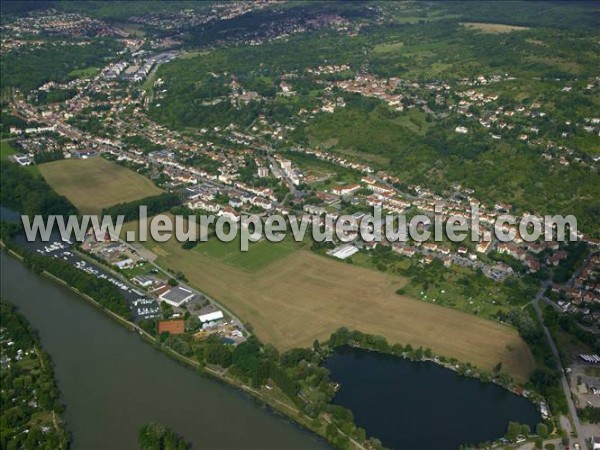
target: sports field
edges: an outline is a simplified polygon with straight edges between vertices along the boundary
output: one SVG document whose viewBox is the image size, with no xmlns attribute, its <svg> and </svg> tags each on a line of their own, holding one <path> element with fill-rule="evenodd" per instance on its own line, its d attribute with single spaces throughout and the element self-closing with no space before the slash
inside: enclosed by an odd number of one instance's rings
<svg viewBox="0 0 600 450">
<path fill-rule="evenodd" d="M 250 323 L 255 333 L 262 341 L 271 343 L 281 350 L 312 345 L 313 339 L 326 340 L 333 331 L 342 326 L 386 337 L 390 343 L 410 344 L 414 347 L 428 347 L 438 354 L 474 364 L 490 371 L 498 362 L 517 379 L 524 380 L 531 372 L 534 363 L 529 350 L 515 330 L 503 325 L 460 312 L 396 294 L 397 290 L 405 284 L 405 279 L 396 276 L 355 266 L 315 254 L 292 244 L 275 244 L 264 242 L 255 244 L 260 263 L 258 268 L 251 265 L 246 270 L 236 261 L 231 260 L 231 244 L 201 243 L 191 250 L 185 250 L 174 240 L 159 244 L 149 242 L 145 245 L 158 255 L 157 263 L 164 267 L 182 271 L 192 285 L 212 296 L 230 309 L 244 321 Z M 271 251 L 270 246 L 288 246 L 284 253 Z M 240 257 L 252 258 L 253 246 L 249 252 Z M 224 244 L 222 253 L 215 249 Z M 127 229 L 138 225 L 128 224 Z"/>
<path fill-rule="evenodd" d="M 146 178 L 133 171 L 99 157 L 87 159 L 68 159 L 38 165 L 41 174 L 54 190 L 65 196 L 84 214 L 97 214 L 104 208 L 115 204 L 128 202 L 150 196 L 160 194 L 161 190 Z"/>
<path fill-rule="evenodd" d="M 198 252 L 207 257 L 213 258 L 239 269 L 249 272 L 255 272 L 294 252 L 298 245 L 291 240 L 285 240 L 280 243 L 271 243 L 265 240 L 249 244 L 249 252 L 240 252 L 240 239 L 238 237 L 231 242 L 227 243 L 212 239 L 207 242 L 199 244 L 194 251 Z"/>
</svg>

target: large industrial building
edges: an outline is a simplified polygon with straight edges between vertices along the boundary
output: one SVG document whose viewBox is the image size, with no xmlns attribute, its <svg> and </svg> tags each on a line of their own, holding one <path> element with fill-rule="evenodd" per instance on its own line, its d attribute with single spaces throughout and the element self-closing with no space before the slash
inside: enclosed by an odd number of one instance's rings
<svg viewBox="0 0 600 450">
<path fill-rule="evenodd" d="M 176 286 L 160 295 L 159 299 L 171 305 L 171 306 L 178 307 L 190 300 L 194 297 L 194 293 L 188 289 L 178 286 Z"/>
</svg>

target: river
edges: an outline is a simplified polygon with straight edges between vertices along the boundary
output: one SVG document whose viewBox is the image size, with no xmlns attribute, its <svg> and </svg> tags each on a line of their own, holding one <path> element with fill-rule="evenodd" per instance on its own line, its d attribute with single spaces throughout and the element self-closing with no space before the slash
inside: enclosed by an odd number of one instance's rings
<svg viewBox="0 0 600 450">
<path fill-rule="evenodd" d="M 461 377 L 453 371 L 431 362 L 418 362 L 350 347 L 341 347 L 328 359 L 325 366 L 331 371 L 331 378 L 342 385 L 333 402 L 351 410 L 358 426 L 366 429 L 367 434 L 378 437 L 386 447 L 398 449 L 422 450 L 439 449 L 456 449 L 465 444 L 476 444 L 504 436 L 508 422 L 513 421 L 530 425 L 533 431 L 541 418 L 536 406 L 526 399 L 496 385 L 483 383 L 476 379 Z"/>
<path fill-rule="evenodd" d="M 230 387 L 216 381 L 200 377 L 193 370 L 174 361 L 121 326 L 68 289 L 30 272 L 18 261 L 2 251 L 0 259 L 1 273 L 1 295 L 15 303 L 39 332 L 43 346 L 55 361 L 57 381 L 67 408 L 65 416 L 68 430 L 73 434 L 73 449 L 136 449 L 138 429 L 150 420 L 163 423 L 182 435 L 197 448 L 327 449 L 323 441 Z M 332 372 L 331 378 L 342 385 L 333 402 L 351 409 L 357 425 L 366 429 L 368 435 L 378 437 L 389 448 L 417 450 L 455 449 L 464 444 L 474 444 L 502 437 L 510 420 L 528 424 L 533 428 L 541 419 L 534 404 L 498 386 L 459 376 L 454 372 L 430 362 L 414 362 L 382 354 L 346 347 L 337 349 L 324 365 Z M 0 207 L 2 220 L 15 220 L 15 213 Z M 17 238 L 21 245 L 35 249 L 36 245 Z M 65 258 L 75 263 L 76 255 Z"/>
<path fill-rule="evenodd" d="M 141 426 L 150 421 L 160 422 L 181 434 L 197 449 L 249 449 L 253 448 L 278 449 L 326 449 L 326 443 L 234 389 L 216 381 L 200 377 L 195 371 L 176 362 L 149 345 L 69 290 L 29 271 L 19 261 L 2 252 L 0 257 L 1 275 L 1 295 L 13 302 L 39 332 L 42 344 L 54 361 L 57 380 L 66 408 L 65 417 L 68 429 L 73 435 L 73 449 L 137 449 L 137 435 Z"/>
</svg>

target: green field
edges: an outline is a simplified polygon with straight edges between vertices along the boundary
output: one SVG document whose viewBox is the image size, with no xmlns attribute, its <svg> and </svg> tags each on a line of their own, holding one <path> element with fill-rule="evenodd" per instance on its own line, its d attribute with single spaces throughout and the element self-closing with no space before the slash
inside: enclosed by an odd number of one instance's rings
<svg viewBox="0 0 600 450">
<path fill-rule="evenodd" d="M 392 43 L 378 44 L 373 49 L 375 53 L 392 53 L 396 52 L 404 47 L 404 43 L 402 42 L 394 42 Z"/>
<path fill-rule="evenodd" d="M 406 258 L 393 253 L 383 258 L 378 256 L 379 251 L 365 253 L 361 252 L 352 256 L 352 264 L 373 270 L 381 266 L 385 267 L 385 271 L 407 277 L 411 280 L 403 288 L 401 292 L 405 295 L 429 303 L 457 310 L 480 317 L 496 321 L 499 314 L 508 313 L 511 309 L 524 307 L 535 293 L 537 286 L 520 279 L 515 279 L 503 283 L 495 281 L 469 268 L 455 265 L 446 268 L 438 261 L 423 267 L 413 258 Z"/>
<path fill-rule="evenodd" d="M 290 238 L 278 243 L 272 243 L 264 239 L 258 242 L 249 244 L 249 250 L 246 252 L 240 252 L 240 237 L 238 236 L 233 241 L 226 243 L 213 238 L 208 240 L 208 242 L 199 243 L 195 248 L 188 251 L 196 252 L 209 257 L 246 271 L 253 272 L 257 271 L 291 254 L 303 244 L 293 242 Z"/>
<path fill-rule="evenodd" d="M 98 73 L 99 69 L 96 67 L 88 67 L 90 68 L 82 69 L 77 69 L 70 72 L 69 75 L 78 78 L 88 78 L 92 77 Z"/>
<path fill-rule="evenodd" d="M 7 160 L 9 156 L 13 155 L 13 154 L 17 153 L 16 149 L 11 145 L 10 141 L 8 141 L 2 140 L 4 141 L 0 141 L 0 159 L 5 160 Z"/>
<path fill-rule="evenodd" d="M 530 29 L 527 27 L 506 25 L 504 24 L 490 23 L 469 22 L 461 24 L 469 29 L 477 31 L 483 33 L 493 34 L 504 33 L 508 33 L 516 31 L 524 31 Z"/>
</svg>

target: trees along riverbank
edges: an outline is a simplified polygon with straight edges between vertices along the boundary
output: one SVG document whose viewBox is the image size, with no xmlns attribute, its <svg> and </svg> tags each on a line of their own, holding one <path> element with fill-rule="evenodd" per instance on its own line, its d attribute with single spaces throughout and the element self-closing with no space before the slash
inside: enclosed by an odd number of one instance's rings
<svg viewBox="0 0 600 450">
<path fill-rule="evenodd" d="M 71 285 L 58 275 L 70 274 L 57 259 L 35 255 L 10 241 L 10 235 L 19 229 L 3 222 L 0 228 L 1 244 L 12 255 L 37 272 L 67 286 L 131 330 L 136 331 L 146 340 L 175 360 L 195 368 L 201 375 L 215 377 L 235 387 L 268 405 L 324 438 L 338 448 L 364 448 L 361 444 L 344 434 L 336 428 L 327 428 L 328 422 L 325 418 L 313 417 L 305 413 L 302 407 L 303 403 L 297 395 L 300 388 L 299 382 L 279 365 L 279 354 L 274 348 L 260 344 L 257 340 L 251 337 L 249 341 L 233 349 L 221 339 L 214 337 L 201 342 L 189 334 L 178 336 L 171 336 L 167 334 L 157 335 L 155 329 L 146 332 L 126 317 L 117 313 L 111 305 L 100 301 L 102 290 L 94 290 L 95 285 L 84 283 L 80 285 L 82 290 Z M 265 384 L 271 375 L 279 383 L 274 386 Z M 315 367 L 325 376 L 325 369 Z M 121 304 L 127 305 L 121 295 Z M 334 392 L 331 386 L 331 397 Z"/>
<path fill-rule="evenodd" d="M 0 334 L 2 353 L 2 368 L 0 372 L 2 391 L 0 398 L 0 447 L 4 449 L 33 448 L 52 450 L 69 448 L 69 438 L 62 419 L 64 408 L 60 401 L 60 394 L 55 381 L 52 360 L 43 350 L 36 333 L 25 319 L 8 299 L 0 298 L 0 314 L 2 318 L 2 330 Z"/>
<path fill-rule="evenodd" d="M 149 423 L 141 428 L 139 432 L 139 445 L 141 450 L 187 450 L 191 448 L 190 444 L 186 443 L 184 438 L 163 425 L 156 423 Z"/>
<path fill-rule="evenodd" d="M 125 300 L 119 292 L 111 293 L 107 286 L 97 284 L 85 274 L 71 266 L 65 268 L 63 261 L 31 253 L 11 242 L 10 235 L 19 229 L 4 223 L 0 229 L 4 246 L 21 259 L 27 266 L 56 280 L 61 280 L 75 291 L 104 310 L 131 330 L 137 330 L 142 337 L 176 360 L 196 368 L 202 375 L 213 376 L 247 393 L 323 437 L 336 448 L 384 448 L 376 438 L 368 438 L 365 430 L 355 425 L 352 411 L 331 403 L 336 391 L 336 386 L 329 376 L 329 371 L 322 366 L 323 361 L 339 346 L 350 345 L 415 360 L 430 360 L 456 371 L 461 375 L 475 377 L 484 382 L 492 381 L 514 391 L 511 378 L 498 367 L 491 373 L 485 373 L 470 365 L 433 355 L 431 350 L 398 344 L 390 345 L 384 338 L 342 328 L 334 333 L 326 344 L 315 341 L 311 349 L 294 349 L 281 354 L 273 346 L 261 343 L 254 337 L 234 348 L 216 335 L 200 341 L 190 332 L 181 335 L 157 334 L 155 323 L 146 323 L 143 330 L 137 325 L 130 321 L 130 313 Z M 107 292 L 111 301 L 101 296 Z M 533 398 L 539 401 L 541 397 L 534 394 Z M 70 280 L 77 284 L 71 286 Z"/>
</svg>

